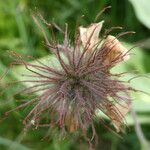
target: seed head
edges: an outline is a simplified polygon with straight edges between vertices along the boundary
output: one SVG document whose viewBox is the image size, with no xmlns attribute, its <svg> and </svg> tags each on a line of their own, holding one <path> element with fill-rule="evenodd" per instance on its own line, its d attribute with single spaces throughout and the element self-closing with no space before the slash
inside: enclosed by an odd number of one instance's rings
<svg viewBox="0 0 150 150">
<path fill-rule="evenodd" d="M 97 23 L 93 23 L 87 27 L 79 27 L 73 44 L 70 41 L 68 37 L 68 29 L 67 25 L 64 33 L 63 31 L 64 41 L 61 43 L 53 39 L 51 43 L 46 39 L 46 44 L 53 54 L 59 63 L 57 67 L 50 66 L 39 61 L 35 64 L 24 61 L 20 55 L 14 54 L 17 58 L 14 63 L 24 65 L 31 74 L 27 75 L 30 79 L 21 82 L 25 82 L 32 83 L 32 86 L 21 90 L 20 93 L 24 93 L 30 95 L 36 94 L 34 99 L 23 104 L 16 108 L 19 109 L 32 104 L 33 108 L 24 119 L 24 124 L 30 123 L 31 125 L 40 126 L 48 126 L 50 127 L 57 126 L 66 131 L 73 132 L 80 130 L 84 132 L 91 126 L 93 127 L 93 122 L 98 117 L 96 113 L 98 109 L 108 116 L 118 133 L 121 128 L 121 124 L 126 114 L 130 109 L 130 87 L 125 83 L 119 79 L 120 75 L 111 73 L 111 68 L 123 61 L 129 60 L 129 51 L 120 43 L 118 39 L 122 34 L 115 37 L 111 35 L 106 35 L 103 37 L 99 38 L 100 32 L 104 21 Z"/>
</svg>

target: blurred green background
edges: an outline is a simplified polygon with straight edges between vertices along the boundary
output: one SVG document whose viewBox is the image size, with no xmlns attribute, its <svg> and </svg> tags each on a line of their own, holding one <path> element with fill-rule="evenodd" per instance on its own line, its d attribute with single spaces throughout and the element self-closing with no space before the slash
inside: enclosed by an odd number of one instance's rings
<svg viewBox="0 0 150 150">
<path fill-rule="evenodd" d="M 84 14 L 85 16 L 81 21 L 82 26 L 86 26 L 92 22 L 98 12 L 108 5 L 112 6 L 112 8 L 104 13 L 99 20 L 104 19 L 105 21 L 104 28 L 109 28 L 113 26 L 120 26 L 124 27 L 123 31 L 133 30 L 137 33 L 134 35 L 129 35 L 122 38 L 126 46 L 130 48 L 135 44 L 142 44 L 141 48 L 135 48 L 131 59 L 127 63 L 119 65 L 115 69 L 118 71 L 129 71 L 138 70 L 138 74 L 145 74 L 149 77 L 150 67 L 150 1 L 148 0 L 54 0 L 0 0 L 0 75 L 7 68 L 12 60 L 8 55 L 7 51 L 14 51 L 24 55 L 30 55 L 40 59 L 50 54 L 48 50 L 44 46 L 42 42 L 44 38 L 31 18 L 32 13 L 40 12 L 48 22 L 54 22 L 63 28 L 66 21 L 69 25 L 70 33 L 70 37 L 72 37 L 76 23 L 77 18 Z M 49 137 L 42 140 L 45 137 L 47 130 L 46 128 L 36 130 L 30 129 L 25 135 L 21 121 L 24 117 L 25 113 L 28 108 L 12 113 L 6 120 L 2 120 L 2 114 L 7 110 L 13 108 L 20 102 L 17 101 L 23 97 L 13 97 L 12 93 L 22 85 L 18 85 L 9 90 L 4 90 L 4 93 L 0 97 L 0 150 L 27 150 L 31 149 L 36 150 L 84 150 L 88 149 L 88 145 L 81 139 L 77 136 L 68 137 L 60 140 L 56 137 L 57 131 L 49 132 Z M 106 129 L 99 123 L 95 123 L 96 128 L 99 139 L 98 150 L 137 150 L 144 149 L 144 147 L 139 141 L 134 128 L 134 123 L 132 118 L 129 114 L 127 121 L 129 124 L 129 128 L 127 128 L 125 133 L 120 135 L 124 138 L 120 138 Z M 150 100 L 149 96 L 143 94 L 134 95 L 134 107 L 136 112 L 144 134 L 148 142 L 150 141 Z M 134 87 L 150 92 L 150 79 L 140 78 L 133 83 Z M 16 77 L 10 72 L 8 76 L 0 83 L 0 91 L 3 90 L 8 82 Z M 115 34 L 118 32 L 112 32 Z"/>
</svg>

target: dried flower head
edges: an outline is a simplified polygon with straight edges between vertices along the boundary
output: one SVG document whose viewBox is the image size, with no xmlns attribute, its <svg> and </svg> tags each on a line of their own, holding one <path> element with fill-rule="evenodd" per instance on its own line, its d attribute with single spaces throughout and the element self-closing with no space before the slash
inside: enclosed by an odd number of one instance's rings
<svg viewBox="0 0 150 150">
<path fill-rule="evenodd" d="M 120 34 L 115 37 L 111 35 L 105 35 L 104 38 L 99 38 L 99 34 L 103 25 L 103 21 L 97 23 L 93 23 L 89 26 L 85 28 L 83 27 L 79 27 L 75 39 L 74 44 L 71 44 L 68 37 L 67 24 L 65 31 L 63 44 L 53 39 L 50 43 L 45 35 L 46 40 L 46 44 L 60 64 L 57 68 L 43 63 L 39 61 L 35 64 L 25 61 L 19 54 L 14 54 L 16 58 L 14 64 L 24 65 L 27 70 L 33 74 L 24 75 L 31 78 L 20 82 L 25 82 L 32 83 L 32 86 L 21 90 L 20 93 L 24 93 L 29 95 L 36 94 L 35 98 L 15 108 L 15 110 L 27 106 L 32 104 L 33 108 L 28 114 L 23 121 L 25 125 L 33 125 L 37 127 L 42 126 L 50 126 L 48 127 L 58 126 L 62 129 L 71 132 L 78 130 L 82 130 L 84 134 L 91 125 L 94 133 L 95 132 L 93 123 L 96 117 L 96 110 L 100 110 L 107 115 L 118 132 L 121 130 L 121 124 L 123 123 L 125 115 L 127 114 L 130 109 L 131 98 L 130 97 L 130 87 L 122 81 L 119 78 L 121 74 L 114 74 L 110 71 L 112 67 L 123 61 L 129 60 L 129 51 L 119 42 L 118 38 L 127 33 Z M 38 21 L 34 18 L 35 22 Z M 10 110 L 8 113 L 14 110 Z"/>
</svg>

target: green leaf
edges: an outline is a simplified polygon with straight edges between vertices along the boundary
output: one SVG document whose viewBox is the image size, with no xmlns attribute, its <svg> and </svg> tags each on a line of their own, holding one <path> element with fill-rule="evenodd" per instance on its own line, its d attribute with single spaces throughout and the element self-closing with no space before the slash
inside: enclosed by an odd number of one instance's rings
<svg viewBox="0 0 150 150">
<path fill-rule="evenodd" d="M 18 143 L 2 137 L 0 137 L 0 145 L 5 145 L 3 146 L 10 147 L 8 146 L 13 145 L 15 148 L 15 150 L 32 150 L 30 148 L 26 147 L 23 145 Z"/>
<path fill-rule="evenodd" d="M 150 5 L 149 0 L 129 0 L 132 4 L 134 8 L 136 15 L 140 22 L 144 24 L 146 27 L 150 29 Z"/>
<path fill-rule="evenodd" d="M 39 64 L 37 61 L 38 61 L 48 66 L 55 68 L 60 68 L 59 62 L 58 62 L 57 58 L 52 55 L 50 57 L 50 55 L 39 59 L 36 61 L 36 60 L 29 63 L 36 65 L 40 65 Z M 32 73 L 26 69 L 24 65 L 16 67 L 14 67 L 12 71 L 12 74 L 19 80 L 26 80 L 29 78 L 25 76 L 21 76 L 24 74 L 28 75 L 32 75 Z M 24 82 L 23 84 L 28 87 L 33 85 L 35 83 Z M 34 68 L 31 69 L 34 70 Z"/>
</svg>

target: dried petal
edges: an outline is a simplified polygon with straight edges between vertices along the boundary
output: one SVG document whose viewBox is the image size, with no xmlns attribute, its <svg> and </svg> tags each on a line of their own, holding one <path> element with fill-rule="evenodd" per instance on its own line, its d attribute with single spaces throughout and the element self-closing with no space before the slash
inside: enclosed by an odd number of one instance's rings
<svg viewBox="0 0 150 150">
<path fill-rule="evenodd" d="M 84 47 L 88 46 L 88 50 L 89 49 L 93 48 L 98 42 L 99 40 L 98 36 L 99 38 L 99 34 L 100 32 L 104 21 L 102 21 L 98 23 L 94 23 L 90 25 L 90 26 L 86 28 L 82 27 L 79 28 L 80 32 L 80 35 L 83 46 Z"/>
<path fill-rule="evenodd" d="M 106 50 L 108 52 L 105 62 L 106 64 L 110 64 L 112 62 L 117 60 L 118 62 L 120 61 L 124 61 L 128 60 L 130 56 L 129 57 L 128 51 L 119 41 L 117 38 L 111 35 L 109 35 L 105 40 L 102 46 L 102 48 Z"/>
<path fill-rule="evenodd" d="M 118 103 L 114 105 L 111 105 L 111 108 L 108 109 L 107 107 L 107 111 L 106 113 L 109 117 L 112 122 L 112 123 L 116 129 L 117 132 L 120 132 L 121 128 L 121 123 L 122 125 L 124 118 L 125 120 L 125 116 L 130 110 L 130 104 L 128 104 L 124 102 L 123 102 L 120 104 Z"/>
<path fill-rule="evenodd" d="M 70 133 L 74 132 L 78 129 L 78 125 L 73 116 L 69 113 L 67 113 L 65 119 L 65 123 L 67 128 Z"/>
</svg>

